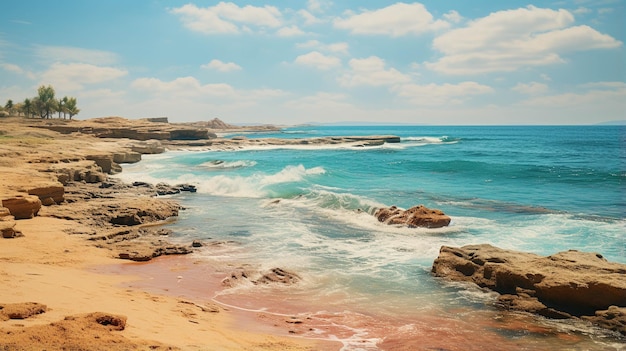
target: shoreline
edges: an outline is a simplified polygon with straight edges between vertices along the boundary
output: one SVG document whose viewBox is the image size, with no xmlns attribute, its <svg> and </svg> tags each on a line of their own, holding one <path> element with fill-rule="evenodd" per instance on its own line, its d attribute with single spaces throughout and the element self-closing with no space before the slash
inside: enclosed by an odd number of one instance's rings
<svg viewBox="0 0 626 351">
<path fill-rule="evenodd" d="M 129 263 L 119 259 L 123 251 L 141 251 L 142 246 L 151 246 L 156 242 L 166 247 L 172 246 L 166 235 L 140 233 L 136 231 L 158 228 L 169 215 L 180 208 L 175 199 L 153 198 L 143 189 L 124 188 L 107 193 L 100 187 L 108 178 L 104 171 L 108 160 L 122 154 L 131 155 L 129 144 L 140 144 L 134 140 L 102 139 L 78 133 L 67 135 L 27 126 L 34 121 L 19 119 L 14 124 L 6 123 L 0 127 L 0 141 L 4 149 L 0 153 L 0 170 L 3 175 L 0 185 L 0 195 L 3 200 L 14 196 L 29 198 L 29 190 L 35 183 L 46 189 L 62 187 L 68 190 L 60 202 L 56 197 L 50 205 L 39 208 L 32 219 L 14 219 L 4 217 L 18 236 L 0 240 L 0 281 L 1 311 L 19 307 L 27 302 L 37 302 L 45 305 L 45 312 L 22 319 L 0 319 L 0 333 L 10 333 L 0 344 L 22 350 L 45 348 L 58 351 L 64 347 L 87 347 L 91 349 L 112 349 L 203 350 L 207 347 L 226 350 L 254 349 L 263 350 L 283 349 L 297 351 L 340 348 L 337 343 L 306 339 L 266 332 L 250 332 L 232 312 L 220 308 L 216 311 L 200 302 L 165 294 L 150 293 L 143 290 L 123 287 L 137 278 L 131 275 L 112 275 L 94 271 L 94 267 L 118 267 Z M 116 329 L 107 323 L 96 323 L 83 315 L 95 312 L 106 313 L 109 320 L 120 317 L 126 326 Z M 99 339 L 95 342 L 92 335 L 80 336 L 82 328 L 93 329 Z M 58 184 L 62 174 L 69 174 L 66 184 Z M 67 333 L 60 333 L 57 326 L 64 323 Z M 31 343 L 36 334 L 40 346 Z M 116 218 L 116 225 L 106 222 Z M 153 255 L 153 247 L 145 255 Z"/>
<path fill-rule="evenodd" d="M 111 334 L 126 337 L 121 343 L 150 344 L 156 334 L 159 348 L 200 350 L 208 346 L 222 349 L 336 350 L 348 346 L 407 347 L 407 342 L 417 349 L 426 343 L 442 348 L 441 338 L 455 338 L 456 345 L 464 343 L 459 339 L 480 335 L 481 344 L 492 345 L 495 342 L 516 346 L 502 330 L 561 335 L 561 331 L 542 330 L 541 323 L 511 320 L 497 325 L 490 319 L 515 319 L 516 314 L 493 312 L 491 308 L 459 312 L 475 321 L 470 325 L 450 317 L 447 311 L 431 311 L 408 322 L 407 326 L 417 323 L 421 328 L 409 328 L 413 334 L 404 335 L 404 325 L 378 325 L 374 315 L 361 315 L 348 307 L 344 311 L 322 311 L 319 303 L 299 303 L 280 287 L 275 296 L 234 295 L 242 300 L 217 299 L 217 292 L 223 289 L 223 279 L 245 262 L 235 262 L 227 269 L 194 259 L 193 256 L 169 256 L 191 253 L 195 245 L 174 244 L 162 226 L 183 208 L 175 198 L 153 197 L 157 191 L 174 194 L 186 185 L 123 184 L 105 174 L 114 173 L 116 158 L 121 163 L 139 162 L 137 155 L 164 152 L 164 147 L 185 145 L 194 150 L 202 149 L 196 141 L 153 142 L 126 139 L 95 139 L 93 136 L 71 133 L 68 135 L 30 129 L 22 134 L 0 130 L 0 143 L 10 146 L 0 154 L 0 170 L 10 175 L 0 181 L 0 195 L 17 192 L 29 194 L 37 183 L 37 196 L 50 204 L 41 208 L 34 219 L 17 220 L 14 228 L 25 236 L 8 239 L 13 244 L 0 248 L 0 259 L 9 264 L 0 268 L 0 278 L 7 284 L 0 290 L 3 296 L 14 296 L 13 287 L 24 300 L 0 301 L 2 303 L 39 302 L 48 305 L 48 312 L 25 319 L 24 322 L 0 322 L 0 332 L 8 328 L 15 334 L 80 313 L 94 312 L 86 308 L 113 306 L 100 310 L 128 321 L 124 331 L 103 329 L 102 336 Z M 216 143 L 208 150 L 217 151 L 250 147 L 287 147 L 275 139 L 236 139 L 225 143 L 216 137 L 204 143 Z M 363 139 L 379 140 L 385 136 L 361 137 L 359 142 L 322 138 L 312 143 L 295 138 L 288 147 L 319 147 L 328 144 L 346 147 L 381 146 L 376 144 L 364 145 Z M 41 189 L 49 191 L 66 177 L 63 201 L 57 201 L 58 194 L 41 195 Z M 197 295 L 183 286 L 189 279 L 203 288 Z M 161 281 L 155 277 L 139 279 L 147 272 L 170 280 Z M 61 298 L 38 299 L 42 291 Z M 389 337 L 389 327 L 403 332 Z M 79 282 L 65 278 L 65 275 L 80 276 Z M 359 330 L 371 330 L 373 334 L 357 335 Z M 150 263 L 119 262 L 119 258 Z M 449 331 L 466 329 L 461 335 Z M 36 231 L 48 227 L 43 236 Z M 207 336 L 217 337 L 207 344 Z M 269 305 L 254 304 L 260 300 Z"/>
</svg>

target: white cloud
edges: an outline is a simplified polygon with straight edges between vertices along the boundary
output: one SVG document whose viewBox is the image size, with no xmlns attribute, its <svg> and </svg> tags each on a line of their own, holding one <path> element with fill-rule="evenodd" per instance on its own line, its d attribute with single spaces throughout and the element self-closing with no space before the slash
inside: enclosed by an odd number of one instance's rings
<svg viewBox="0 0 626 351">
<path fill-rule="evenodd" d="M 425 66 L 435 71 L 448 74 L 476 74 L 503 71 L 513 71 L 522 67 L 546 65 L 566 62 L 559 55 L 569 52 L 620 47 L 622 43 L 608 35 L 600 33 L 588 26 L 570 26 L 574 21 L 573 15 L 565 10 L 540 9 L 532 6 L 525 8 L 495 12 L 486 17 L 470 22 L 466 27 L 450 31 L 439 36 L 433 42 L 433 47 L 445 55 L 436 62 L 425 62 Z"/>
<path fill-rule="evenodd" d="M 524 94 L 531 95 L 535 95 L 544 93 L 548 91 L 548 87 L 546 84 L 535 82 L 532 82 L 528 83 L 519 83 L 511 89 L 514 91 Z"/>
<path fill-rule="evenodd" d="M 94 65 L 111 65 L 118 62 L 118 58 L 117 54 L 107 51 L 87 49 L 75 47 L 59 46 L 50 46 L 36 45 L 34 48 L 35 55 L 47 62 L 67 62 L 82 63 Z"/>
<path fill-rule="evenodd" d="M 202 85 L 196 78 L 189 76 L 185 77 L 180 77 L 168 82 L 155 78 L 139 78 L 132 82 L 131 86 L 136 89 L 146 91 L 150 91 L 156 93 L 164 93 L 168 95 L 185 96 L 200 96 L 205 95 L 212 96 L 227 97 L 235 95 L 235 89 L 228 84 L 223 83 Z"/>
<path fill-rule="evenodd" d="M 14 64 L 8 63 L 0 63 L 0 67 L 5 70 L 16 74 L 23 75 L 30 79 L 36 79 L 36 78 L 35 74 L 29 71 L 27 71 L 23 69 L 19 66 Z"/>
<path fill-rule="evenodd" d="M 624 82 L 616 81 L 612 81 L 610 82 L 592 82 L 579 85 L 579 87 L 584 88 L 596 88 L 605 89 L 626 89 L 626 83 Z"/>
<path fill-rule="evenodd" d="M 19 74 L 23 74 L 24 72 L 21 67 L 18 66 L 18 65 L 7 63 L 1 63 L 0 66 L 1 67 L 5 70 L 10 72 Z"/>
<path fill-rule="evenodd" d="M 449 23 L 443 20 L 435 20 L 430 12 L 420 3 L 407 4 L 403 3 L 397 3 L 384 8 L 372 11 L 364 11 L 359 14 L 354 14 L 350 13 L 346 18 L 338 18 L 333 21 L 336 28 L 348 30 L 354 34 L 368 34 L 387 35 L 395 37 L 413 34 L 421 34 L 427 32 L 446 29 L 450 26 Z"/>
<path fill-rule="evenodd" d="M 285 107 L 297 110 L 309 112 L 313 111 L 320 112 L 324 112 L 316 117 L 311 117 L 318 121 L 322 118 L 327 117 L 329 112 L 332 113 L 336 113 L 340 111 L 353 108 L 353 105 L 346 101 L 348 97 L 344 94 L 323 92 L 319 92 L 314 95 L 306 96 L 289 101 L 284 104 Z"/>
<path fill-rule="evenodd" d="M 49 84 L 60 90 L 69 91 L 82 89 L 87 84 L 97 84 L 113 80 L 125 76 L 128 72 L 124 70 L 112 67 L 104 67 L 81 63 L 72 63 L 68 64 L 60 63 L 53 63 L 50 68 L 41 75 L 41 80 L 40 84 Z"/>
<path fill-rule="evenodd" d="M 317 40 L 311 40 L 301 43 L 296 44 L 296 48 L 312 49 L 316 49 L 320 51 L 329 52 L 335 53 L 348 54 L 349 45 L 345 42 L 339 42 L 328 44 L 321 43 Z"/>
<path fill-rule="evenodd" d="M 325 11 L 327 9 L 332 5 L 332 1 L 318 0 L 308 0 L 307 3 L 307 9 L 312 12 L 316 13 L 320 13 Z"/>
<path fill-rule="evenodd" d="M 170 12 L 179 16 L 185 27 L 191 30 L 205 34 L 232 33 L 237 33 L 243 31 L 252 31 L 251 26 L 263 28 L 264 27 L 276 28 L 282 24 L 281 13 L 276 7 L 267 5 L 263 7 L 248 5 L 241 7 L 233 3 L 221 2 L 216 5 L 203 8 L 200 8 L 193 4 L 187 4 L 178 8 L 171 9 Z"/>
<path fill-rule="evenodd" d="M 295 59 L 295 63 L 301 65 L 307 66 L 314 67 L 321 70 L 327 70 L 341 65 L 341 60 L 337 57 L 325 55 L 317 51 L 312 51 L 312 52 L 299 56 Z"/>
<path fill-rule="evenodd" d="M 304 20 L 304 24 L 307 25 L 311 25 L 318 24 L 324 22 L 324 21 L 318 18 L 317 17 L 306 10 L 300 10 L 297 12 Z"/>
<path fill-rule="evenodd" d="M 242 69 L 241 66 L 240 66 L 233 62 L 229 62 L 227 63 L 217 59 L 213 59 L 207 64 L 201 65 L 201 68 L 209 69 L 213 69 L 222 72 L 228 72 L 240 70 Z"/>
<path fill-rule="evenodd" d="M 338 82 L 343 86 L 350 87 L 365 85 L 370 86 L 380 86 L 400 84 L 409 82 L 411 80 L 409 76 L 405 75 L 393 68 L 386 69 L 384 60 L 376 56 L 372 56 L 364 59 L 350 59 L 349 64 L 351 71 L 338 78 Z"/>
<path fill-rule="evenodd" d="M 425 85 L 411 84 L 398 85 L 391 90 L 399 95 L 398 96 L 408 99 L 412 103 L 418 105 L 438 105 L 461 104 L 471 96 L 487 94 L 494 92 L 493 88 L 474 82 L 469 81 L 456 84 L 429 84 Z"/>
<path fill-rule="evenodd" d="M 541 74 L 540 77 L 545 81 L 552 81 L 551 77 L 548 75 L 544 73 L 545 74 Z"/>
<path fill-rule="evenodd" d="M 584 84 L 579 87 L 583 88 L 588 90 L 578 93 L 569 92 L 567 93 L 536 97 L 521 102 L 522 105 L 540 107 L 548 107 L 557 108 L 583 106 L 593 106 L 607 108 L 613 107 L 617 111 L 621 111 L 621 117 L 626 109 L 626 83 L 622 82 L 598 82 Z"/>
<path fill-rule="evenodd" d="M 582 15 L 587 14 L 592 12 L 592 10 L 588 8 L 584 7 L 581 6 L 574 10 L 572 12 L 577 15 Z"/>
<path fill-rule="evenodd" d="M 290 37 L 303 35 L 305 34 L 301 29 L 294 25 L 292 25 L 292 26 L 280 28 L 277 32 L 278 36 L 283 37 Z"/>
<path fill-rule="evenodd" d="M 155 94 L 160 97 L 167 99 L 185 98 L 196 99 L 200 97 L 211 98 L 217 98 L 216 102 L 220 103 L 225 98 L 244 101 L 273 98 L 286 95 L 284 91 L 276 89 L 268 89 L 238 90 L 229 84 L 223 83 L 202 84 L 194 77 L 189 76 L 177 78 L 171 81 L 163 81 L 157 78 L 140 78 L 133 81 L 131 85 L 134 89 Z"/>
<path fill-rule="evenodd" d="M 447 13 L 443 15 L 443 18 L 452 23 L 457 23 L 461 22 L 463 18 L 457 11 L 453 10 L 452 10 Z"/>
<path fill-rule="evenodd" d="M 339 53 L 348 54 L 348 49 L 349 47 L 348 43 L 344 42 L 337 42 L 339 43 L 335 43 L 329 44 L 323 47 L 326 50 L 331 52 L 335 52 Z"/>
</svg>

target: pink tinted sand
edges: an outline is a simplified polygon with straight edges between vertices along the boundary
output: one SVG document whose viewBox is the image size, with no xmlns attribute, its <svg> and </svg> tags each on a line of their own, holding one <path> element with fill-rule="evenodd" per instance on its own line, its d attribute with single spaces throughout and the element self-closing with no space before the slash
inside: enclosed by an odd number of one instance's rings
<svg viewBox="0 0 626 351">
<path fill-rule="evenodd" d="M 412 313 L 408 311 L 403 316 L 375 315 L 365 309 L 358 311 L 338 308 L 327 300 L 323 301 L 307 298 L 301 294 L 291 294 L 289 288 L 262 288 L 239 289 L 232 293 L 223 293 L 225 288 L 221 282 L 229 273 L 229 266 L 217 267 L 208 262 L 187 257 L 165 257 L 146 264 L 130 263 L 113 267 L 116 273 L 135 275 L 141 278 L 129 284 L 129 287 L 190 299 L 195 301 L 215 303 L 234 315 L 237 325 L 253 332 L 323 341 L 323 349 L 330 350 L 397 350 L 500 350 L 508 349 L 547 350 L 557 345 L 574 345 L 581 341 L 579 337 L 538 325 L 533 317 L 521 314 L 503 313 L 489 309 L 477 310 L 469 308 L 445 311 L 435 308 Z"/>
</svg>

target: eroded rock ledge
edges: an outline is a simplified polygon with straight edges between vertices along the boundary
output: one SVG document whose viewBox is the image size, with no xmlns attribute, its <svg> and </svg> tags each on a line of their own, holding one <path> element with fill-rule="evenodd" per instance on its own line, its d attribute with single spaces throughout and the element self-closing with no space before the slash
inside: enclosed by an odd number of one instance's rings
<svg viewBox="0 0 626 351">
<path fill-rule="evenodd" d="M 455 281 L 466 281 L 500 293 L 498 300 L 499 305 L 504 308 L 534 313 L 550 318 L 579 318 L 587 320 L 597 325 L 626 335 L 626 265 L 607 261 L 601 254 L 570 250 L 545 257 L 529 253 L 501 249 L 487 244 L 458 247 L 442 246 L 438 257 L 432 267 L 432 273 L 436 276 Z"/>
</svg>

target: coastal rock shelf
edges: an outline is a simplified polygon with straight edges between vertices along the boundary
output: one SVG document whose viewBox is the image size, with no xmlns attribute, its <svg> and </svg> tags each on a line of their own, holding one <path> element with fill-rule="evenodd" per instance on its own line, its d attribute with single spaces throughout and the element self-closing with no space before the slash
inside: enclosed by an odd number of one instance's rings
<svg viewBox="0 0 626 351">
<path fill-rule="evenodd" d="M 597 325 L 626 335 L 626 265 L 607 261 L 601 254 L 572 250 L 558 253 L 545 257 L 534 254 L 501 249 L 487 244 L 458 247 L 442 246 L 438 257 L 432 267 L 432 274 L 449 280 L 470 282 L 501 294 L 498 299 L 499 305 L 505 308 L 535 313 L 546 317 L 559 319 L 579 317 L 588 320 Z"/>
<path fill-rule="evenodd" d="M 368 136 L 346 136 L 328 137 L 306 138 L 292 138 L 288 139 L 278 138 L 247 138 L 242 136 L 231 138 L 213 138 L 205 140 L 184 141 L 172 140 L 162 143 L 170 148 L 202 147 L 220 149 L 226 149 L 250 147 L 259 147 L 268 146 L 272 147 L 289 146 L 309 146 L 313 147 L 327 145 L 343 145 L 351 147 L 364 147 L 379 146 L 388 143 L 400 143 L 402 138 L 392 135 L 370 135 Z"/>
</svg>

